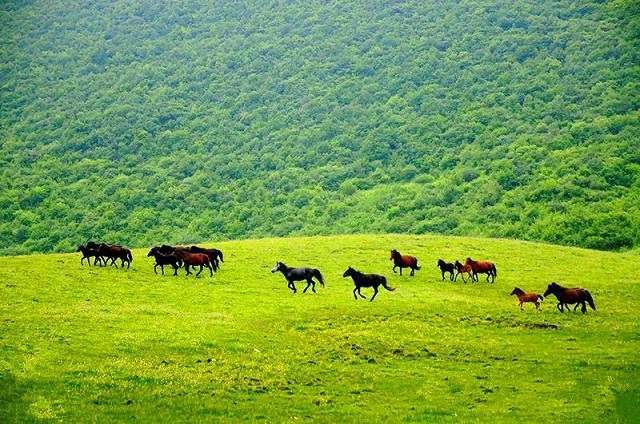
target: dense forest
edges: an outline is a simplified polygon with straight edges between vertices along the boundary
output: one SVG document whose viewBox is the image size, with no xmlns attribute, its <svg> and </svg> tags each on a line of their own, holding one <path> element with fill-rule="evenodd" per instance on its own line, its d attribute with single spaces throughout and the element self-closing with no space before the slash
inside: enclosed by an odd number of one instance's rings
<svg viewBox="0 0 640 424">
<path fill-rule="evenodd" d="M 640 8 L 635 0 L 603 1 L 421 1 L 310 1 L 123 1 L 24 1 L 0 3 L 0 254 L 69 250 L 90 238 L 141 246 L 162 242 L 182 243 L 227 238 L 363 232 L 443 233 L 529 239 L 601 249 L 640 247 Z"/>
</svg>

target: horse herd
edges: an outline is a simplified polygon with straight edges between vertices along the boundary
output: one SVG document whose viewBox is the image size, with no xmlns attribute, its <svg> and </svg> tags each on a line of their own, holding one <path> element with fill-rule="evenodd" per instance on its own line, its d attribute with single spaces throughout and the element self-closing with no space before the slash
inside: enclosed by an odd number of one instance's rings
<svg viewBox="0 0 640 424">
<path fill-rule="evenodd" d="M 173 276 L 178 276 L 178 269 L 184 268 L 186 275 L 192 275 L 191 269 L 199 268 L 196 276 L 200 275 L 205 268 L 209 270 L 211 276 L 220 268 L 220 262 L 224 262 L 222 250 L 212 248 L 204 248 L 197 246 L 178 246 L 162 245 L 151 248 L 147 255 L 155 259 L 154 270 L 156 275 L 158 266 L 164 276 L 164 265 L 173 267 Z M 575 305 L 573 311 L 580 307 L 583 314 L 587 311 L 587 304 L 594 310 L 596 309 L 594 301 L 589 291 L 582 288 L 565 288 L 552 281 L 542 295 L 532 292 L 526 292 L 516 286 L 510 294 L 518 298 L 520 309 L 523 310 L 524 303 L 533 303 L 536 309 L 540 310 L 540 303 L 546 297 L 552 294 L 558 299 L 557 308 L 560 312 L 569 311 L 569 305 Z M 446 273 L 450 281 L 455 282 L 459 275 L 466 284 L 465 273 L 472 282 L 479 282 L 478 274 L 486 274 L 486 282 L 496 283 L 497 269 L 494 263 L 487 261 L 477 261 L 467 257 L 463 264 L 457 260 L 451 264 L 439 258 L 437 265 L 441 272 L 442 281 L 446 280 Z M 90 241 L 86 244 L 78 246 L 77 251 L 82 253 L 81 266 L 86 258 L 90 266 L 92 257 L 95 265 L 105 266 L 109 265 L 117 267 L 116 260 L 120 260 L 121 267 L 129 267 L 133 259 L 131 252 L 128 248 L 118 245 Z M 295 281 L 306 281 L 305 294 L 310 287 L 312 292 L 316 293 L 316 280 L 324 288 L 324 279 L 319 269 L 303 267 L 298 268 L 290 267 L 282 262 L 277 262 L 270 272 L 281 272 L 287 281 L 287 285 L 293 294 L 297 292 Z M 369 301 L 374 300 L 379 291 L 380 285 L 390 292 L 396 289 L 389 286 L 385 277 L 377 274 L 365 274 L 349 266 L 343 274 L 344 278 L 351 277 L 355 287 L 353 291 L 354 298 L 366 299 L 359 289 L 370 286 L 375 291 Z M 394 248 L 389 258 L 393 263 L 392 271 L 396 273 L 398 268 L 401 276 L 403 268 L 411 269 L 410 276 L 414 276 L 416 270 L 421 269 L 415 256 L 403 255 Z"/>
</svg>

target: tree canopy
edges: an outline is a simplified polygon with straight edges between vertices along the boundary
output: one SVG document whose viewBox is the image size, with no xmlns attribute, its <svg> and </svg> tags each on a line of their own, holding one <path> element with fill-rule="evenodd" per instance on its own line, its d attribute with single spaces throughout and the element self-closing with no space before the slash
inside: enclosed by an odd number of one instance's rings
<svg viewBox="0 0 640 424">
<path fill-rule="evenodd" d="M 630 248 L 640 246 L 640 21 L 635 1 L 371 1 L 161 1 L 157 0 L 61 1 L 4 1 L 0 6 L 0 254 L 69 250 L 89 237 L 134 245 L 246 237 L 363 232 L 426 232 L 520 238 L 602 249 Z"/>
</svg>

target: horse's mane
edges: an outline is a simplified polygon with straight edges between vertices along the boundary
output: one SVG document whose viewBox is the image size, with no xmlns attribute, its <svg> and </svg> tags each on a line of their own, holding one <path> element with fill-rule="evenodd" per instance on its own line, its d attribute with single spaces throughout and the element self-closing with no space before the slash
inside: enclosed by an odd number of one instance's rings
<svg viewBox="0 0 640 424">
<path fill-rule="evenodd" d="M 515 287 L 512 292 L 516 294 L 516 295 L 525 294 L 525 292 L 521 289 L 517 287 Z"/>
</svg>

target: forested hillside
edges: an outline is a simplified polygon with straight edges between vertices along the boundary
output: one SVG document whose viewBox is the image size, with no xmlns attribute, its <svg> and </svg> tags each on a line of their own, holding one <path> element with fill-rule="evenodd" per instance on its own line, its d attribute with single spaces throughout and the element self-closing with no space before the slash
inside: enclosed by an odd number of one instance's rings
<svg viewBox="0 0 640 424">
<path fill-rule="evenodd" d="M 359 232 L 424 232 L 511 237 L 606 249 L 640 246 L 640 21 L 637 1 L 334 1 L 65 1 L 4 1 L 0 6 L 0 253 L 67 250 L 90 237 L 133 245 L 275 235 Z"/>
</svg>

